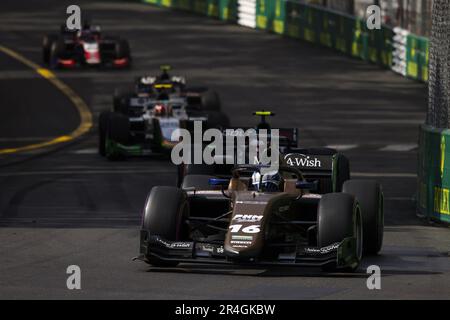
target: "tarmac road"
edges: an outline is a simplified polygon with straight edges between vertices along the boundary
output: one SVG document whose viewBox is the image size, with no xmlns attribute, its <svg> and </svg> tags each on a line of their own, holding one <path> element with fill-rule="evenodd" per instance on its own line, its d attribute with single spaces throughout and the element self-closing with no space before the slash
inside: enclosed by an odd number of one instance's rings
<svg viewBox="0 0 450 320">
<path fill-rule="evenodd" d="M 187 75 L 190 83 L 207 84 L 220 92 L 225 110 L 234 126 L 247 126 L 253 122 L 251 111 L 263 108 L 275 111 L 274 126 L 299 127 L 302 144 L 306 146 L 335 146 L 350 157 L 354 178 L 374 177 L 383 184 L 386 200 L 386 223 L 384 248 L 379 256 L 367 258 L 357 273 L 349 275 L 320 273 L 315 270 L 256 269 L 183 265 L 177 269 L 161 270 L 130 259 L 138 253 L 138 232 L 141 213 L 147 193 L 154 185 L 174 185 L 175 169 L 167 159 L 156 158 L 109 162 L 96 154 L 97 129 L 61 148 L 0 156 L 0 299 L 82 299 L 334 299 L 448 299 L 450 295 L 450 233 L 448 228 L 431 225 L 416 218 L 414 199 L 418 124 L 423 123 L 427 96 L 426 85 L 401 78 L 391 72 L 313 45 L 227 24 L 195 15 L 156 8 L 141 4 L 116 1 L 79 1 L 80 8 L 108 33 L 120 34 L 130 40 L 135 67 L 128 71 L 82 70 L 56 72 L 57 76 L 85 100 L 95 117 L 102 111 L 110 108 L 114 87 L 130 84 L 136 75 L 157 72 L 160 64 L 169 63 L 174 66 L 174 72 Z M 27 67 L 0 52 L 0 149 L 40 142 L 71 131 L 78 125 L 79 119 L 72 103 L 54 87 Z M 56 31 L 65 19 L 64 9 L 70 1 L 7 1 L 3 1 L 0 16 L 0 43 L 41 65 L 40 41 L 44 34 Z M 382 290 L 368 290 L 366 286 L 366 266 L 378 264 L 382 271 Z M 66 285 L 66 267 L 75 264 L 82 269 L 82 290 L 67 290 Z"/>
</svg>

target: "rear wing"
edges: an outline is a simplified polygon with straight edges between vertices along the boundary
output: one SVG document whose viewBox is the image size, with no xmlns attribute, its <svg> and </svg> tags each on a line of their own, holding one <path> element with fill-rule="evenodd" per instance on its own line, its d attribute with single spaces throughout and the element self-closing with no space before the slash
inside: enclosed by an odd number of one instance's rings
<svg viewBox="0 0 450 320">
<path fill-rule="evenodd" d="M 279 140 L 279 146 L 286 148 L 296 148 L 298 145 L 298 128 L 280 128 L 276 130 L 278 130 Z M 235 137 L 244 136 L 246 131 L 250 129 L 255 129 L 253 128 L 232 128 L 234 127 L 223 130 L 224 137 L 230 136 L 230 135 Z M 274 129 L 270 129 L 268 132 L 267 138 L 269 141 L 272 136 L 271 131 Z M 261 133 L 257 135 L 262 138 Z"/>
</svg>

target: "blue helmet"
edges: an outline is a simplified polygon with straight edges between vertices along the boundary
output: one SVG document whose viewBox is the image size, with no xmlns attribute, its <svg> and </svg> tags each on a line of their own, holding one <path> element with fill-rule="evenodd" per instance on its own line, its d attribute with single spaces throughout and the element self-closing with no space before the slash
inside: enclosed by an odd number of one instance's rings
<svg viewBox="0 0 450 320">
<path fill-rule="evenodd" d="M 273 171 L 263 175 L 261 180 L 261 175 L 259 172 L 255 172 L 252 176 L 252 184 L 255 190 L 257 190 L 267 192 L 277 192 L 282 191 L 283 181 L 283 179 L 278 171 Z"/>
</svg>

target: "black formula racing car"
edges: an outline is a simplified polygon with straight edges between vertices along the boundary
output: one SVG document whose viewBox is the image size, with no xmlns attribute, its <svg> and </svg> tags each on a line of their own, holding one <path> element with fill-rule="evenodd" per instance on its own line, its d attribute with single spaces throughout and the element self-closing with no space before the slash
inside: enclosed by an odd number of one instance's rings
<svg viewBox="0 0 450 320">
<path fill-rule="evenodd" d="M 99 142 L 98 146 L 99 154 L 110 159 L 123 158 L 127 156 L 144 156 L 154 154 L 169 154 L 174 146 L 178 141 L 174 133 L 179 129 L 193 130 L 195 121 L 201 121 L 203 129 L 229 127 L 229 118 L 220 111 L 220 100 L 217 93 L 207 89 L 194 91 L 186 88 L 184 78 L 168 76 L 169 66 L 162 66 L 162 74 L 156 77 L 146 76 L 140 77 L 136 80 L 134 88 L 130 90 L 116 90 L 113 100 L 113 111 L 103 111 L 99 117 Z"/>
<path fill-rule="evenodd" d="M 213 169 L 202 165 L 184 175 L 179 187 L 159 186 L 152 189 L 144 207 L 140 237 L 140 259 L 155 266 L 175 266 L 180 263 L 253 264 L 267 266 L 314 266 L 333 271 L 354 271 L 365 254 L 377 254 L 382 248 L 384 222 L 383 211 L 383 193 L 379 182 L 367 180 L 350 180 L 348 160 L 342 155 L 331 149 L 320 148 L 312 149 L 288 148 L 281 153 L 279 169 L 274 172 L 262 173 L 264 166 L 257 164 L 228 166 L 216 165 Z"/>
<path fill-rule="evenodd" d="M 116 37 L 104 36 L 99 26 L 92 26 L 89 24 L 84 24 L 81 30 L 68 30 L 65 25 L 61 26 L 59 34 L 51 34 L 44 36 L 42 43 L 42 54 L 44 63 L 53 69 L 58 68 L 72 68 L 86 66 L 100 66 L 116 68 L 125 68 L 131 66 L 131 57 L 129 44 L 127 40 Z"/>
</svg>

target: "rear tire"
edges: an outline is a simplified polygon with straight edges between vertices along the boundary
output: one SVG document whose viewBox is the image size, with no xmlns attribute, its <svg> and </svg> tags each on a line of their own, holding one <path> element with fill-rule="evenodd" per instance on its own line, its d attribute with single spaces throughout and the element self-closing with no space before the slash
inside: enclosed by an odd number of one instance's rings
<svg viewBox="0 0 450 320">
<path fill-rule="evenodd" d="M 190 175 L 208 175 L 212 176 L 215 172 L 214 168 L 215 166 L 214 165 L 198 164 L 182 164 L 178 166 L 177 167 L 177 185 L 179 188 L 183 184 L 184 178 L 185 176 Z"/>
<path fill-rule="evenodd" d="M 42 46 L 42 53 L 43 61 L 45 64 L 49 64 L 50 62 L 50 53 L 51 47 L 53 42 L 57 40 L 59 38 L 55 35 L 47 35 L 43 37 Z"/>
<path fill-rule="evenodd" d="M 111 140 L 117 143 L 122 144 L 126 144 L 129 138 L 130 124 L 128 118 L 121 114 L 115 113 L 111 113 L 108 119 L 106 129 L 106 139 Z M 107 150 L 105 150 L 106 157 L 110 160 L 114 160 L 118 159 L 122 156 L 115 152 L 111 152 Z"/>
<path fill-rule="evenodd" d="M 333 192 L 342 192 L 343 185 L 346 181 L 350 180 L 350 169 L 349 160 L 343 155 L 339 153 L 335 155 L 336 159 L 336 165 L 333 169 L 333 175 L 332 179 L 333 183 Z"/>
<path fill-rule="evenodd" d="M 220 98 L 217 92 L 210 90 L 204 91 L 206 92 L 201 93 L 201 100 L 202 106 L 204 110 L 213 111 L 220 111 L 221 109 L 221 103 Z"/>
<path fill-rule="evenodd" d="M 383 193 L 380 184 L 375 181 L 365 180 L 351 180 L 345 182 L 343 188 L 343 192 L 353 195 L 357 200 L 361 208 L 363 222 L 364 242 L 364 254 L 378 254 L 382 247 L 384 228 L 384 214 Z"/>
<path fill-rule="evenodd" d="M 50 50 L 49 65 L 51 69 L 57 69 L 59 65 L 58 61 L 64 53 L 65 49 L 65 45 L 63 40 L 59 39 L 54 41 L 53 41 L 51 45 Z"/>
<path fill-rule="evenodd" d="M 344 238 L 353 237 L 357 238 L 356 252 L 354 253 L 358 261 L 355 266 L 348 268 L 340 269 L 343 271 L 355 271 L 358 267 L 362 257 L 363 245 L 363 233 L 361 213 L 358 206 L 355 198 L 351 195 L 343 193 L 330 193 L 322 196 L 319 203 L 318 210 L 317 241 L 318 247 L 322 248 L 344 240 Z M 339 270 L 335 264 L 322 267 L 326 271 L 332 271 Z"/>
<path fill-rule="evenodd" d="M 215 178 L 215 176 L 196 174 L 198 175 L 192 174 L 185 176 L 181 187 L 182 189 L 193 188 L 197 189 L 198 190 L 213 190 L 218 189 L 209 184 L 209 179 Z"/>
<path fill-rule="evenodd" d="M 128 41 L 123 39 L 119 39 L 116 43 L 115 48 L 115 54 L 117 59 L 128 58 L 130 61 L 130 49 Z"/>
<path fill-rule="evenodd" d="M 114 112 L 121 113 L 125 115 L 128 115 L 129 99 L 132 97 L 133 93 L 131 90 L 115 89 L 113 97 L 113 108 Z"/>
<path fill-rule="evenodd" d="M 183 219 L 187 213 L 188 207 L 185 194 L 182 190 L 174 187 L 157 186 L 152 188 L 146 203 L 144 211 L 144 215 L 142 229 L 147 230 L 150 235 L 158 235 L 170 241 L 178 241 L 182 240 L 184 231 L 182 227 Z M 155 266 L 162 267 L 174 267 L 179 263 L 175 261 L 164 261 L 148 254 L 146 258 L 149 263 Z"/>
<path fill-rule="evenodd" d="M 112 113 L 112 112 L 108 111 L 104 111 L 100 113 L 98 121 L 98 131 L 99 136 L 98 147 L 98 151 L 101 156 L 105 156 L 106 152 L 106 130 L 109 119 Z"/>
</svg>

